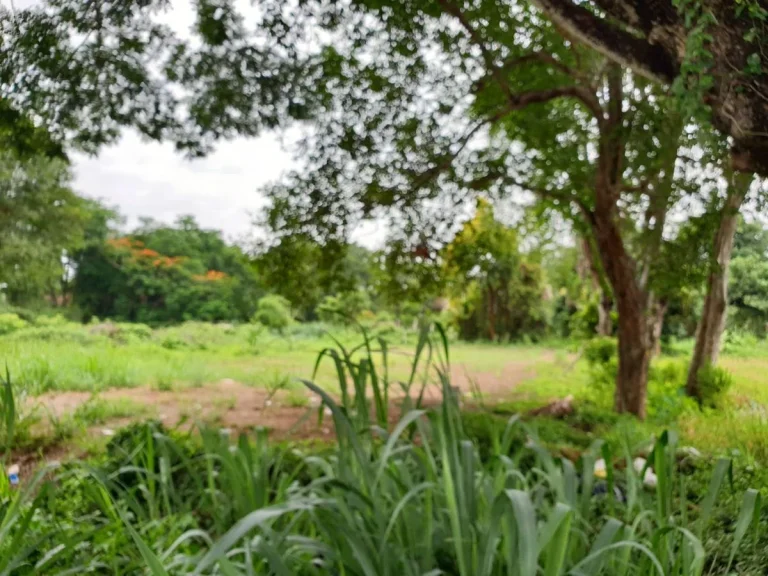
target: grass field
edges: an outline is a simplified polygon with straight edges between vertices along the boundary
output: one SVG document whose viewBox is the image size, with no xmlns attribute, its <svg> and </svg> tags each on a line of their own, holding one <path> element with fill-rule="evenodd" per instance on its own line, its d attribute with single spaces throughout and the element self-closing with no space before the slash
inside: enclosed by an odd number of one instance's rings
<svg viewBox="0 0 768 576">
<path fill-rule="evenodd" d="M 69 324 L 27 329 L 0 337 L 0 356 L 7 364 L 18 397 L 41 400 L 29 429 L 47 420 L 54 425 L 42 427 L 53 443 L 76 435 L 89 427 L 124 423 L 131 419 L 167 414 L 169 419 L 199 416 L 238 426 L 263 424 L 264 414 L 256 413 L 277 391 L 285 408 L 307 408 L 309 396 L 298 378 L 311 378 L 319 352 L 340 342 L 350 350 L 362 340 L 359 331 L 319 325 L 297 326 L 280 336 L 255 327 L 191 323 L 178 327 L 155 330 L 133 325 L 82 326 Z M 598 413 L 589 416 L 599 424 L 590 428 L 582 440 L 617 433 L 617 420 L 604 414 L 610 407 L 595 407 L 589 385 L 589 372 L 577 344 L 559 342 L 536 345 L 451 343 L 451 379 L 469 397 L 504 417 L 571 395 Z M 635 436 L 649 435 L 662 427 L 678 427 L 685 441 L 711 452 L 738 451 L 757 461 L 768 463 L 768 439 L 762 406 L 768 405 L 768 345 L 754 345 L 749 348 L 727 349 L 720 364 L 732 373 L 734 381 L 726 410 L 705 412 L 687 410 L 668 418 L 657 404 L 677 399 L 651 394 L 649 413 L 662 413 L 644 424 L 622 423 Z M 387 333 L 389 379 L 393 382 L 408 380 L 417 335 L 398 331 Z M 314 381 L 334 394 L 339 392 L 335 365 L 328 357 L 321 362 Z M 659 362 L 674 365 L 679 378 L 683 378 L 689 343 L 679 343 Z M 557 444 L 560 428 L 548 432 Z M 223 391 L 220 382 L 237 383 Z M 564 443 L 572 440 L 568 432 L 562 431 Z M 48 402 L 57 404 L 51 411 Z"/>
</svg>

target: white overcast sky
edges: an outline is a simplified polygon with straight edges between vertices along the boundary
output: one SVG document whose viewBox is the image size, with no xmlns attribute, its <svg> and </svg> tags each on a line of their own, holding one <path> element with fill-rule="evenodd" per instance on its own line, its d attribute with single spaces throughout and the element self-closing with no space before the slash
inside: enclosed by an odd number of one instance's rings
<svg viewBox="0 0 768 576">
<path fill-rule="evenodd" d="M 175 153 L 172 145 L 147 142 L 134 133 L 128 131 L 118 144 L 101 150 L 97 158 L 71 153 L 75 179 L 75 189 L 83 195 L 104 200 L 106 204 L 116 206 L 132 226 L 143 216 L 170 223 L 179 215 L 193 214 L 203 227 L 219 229 L 232 241 L 252 234 L 252 218 L 265 204 L 265 198 L 257 192 L 261 186 L 278 178 L 292 166 L 291 156 L 281 145 L 276 135 L 266 135 L 256 139 L 239 139 L 219 144 L 215 152 L 204 159 L 190 161 Z M 164 18 L 180 34 L 190 30 L 195 18 L 190 0 L 174 0 L 173 7 Z M 369 225 L 355 235 L 355 240 L 372 248 L 380 243 L 385 233 L 381 225 Z M 40 0 L 14 0 L 15 7 L 19 10 Z M 244 11 L 252 10 L 249 0 L 239 0 Z M 12 0 L 0 0 L 1 4 L 10 5 Z"/>
</svg>

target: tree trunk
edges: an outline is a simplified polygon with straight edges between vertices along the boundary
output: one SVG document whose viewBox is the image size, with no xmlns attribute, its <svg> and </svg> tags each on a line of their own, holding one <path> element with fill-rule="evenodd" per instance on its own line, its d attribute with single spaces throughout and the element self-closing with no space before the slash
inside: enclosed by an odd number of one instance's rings
<svg viewBox="0 0 768 576">
<path fill-rule="evenodd" d="M 609 296 L 603 294 L 598 305 L 598 319 L 597 332 L 598 336 L 608 337 L 613 334 L 613 321 L 611 316 L 611 312 L 613 308 L 613 299 Z"/>
<path fill-rule="evenodd" d="M 624 153 L 622 135 L 622 84 L 623 76 L 620 67 L 613 65 L 608 73 L 608 119 L 601 128 L 595 188 L 595 206 L 593 212 L 581 207 L 586 213 L 594 235 L 595 243 L 607 280 L 611 286 L 618 313 L 618 369 L 615 399 L 615 407 L 618 412 L 628 412 L 644 420 L 646 413 L 647 381 L 651 355 L 649 326 L 646 316 L 647 295 L 638 282 L 636 262 L 627 251 L 618 221 L 618 204 L 622 182 L 622 168 Z"/>
<path fill-rule="evenodd" d="M 613 325 L 611 316 L 611 312 L 613 308 L 613 299 L 608 286 L 606 286 L 605 279 L 595 259 L 594 249 L 592 243 L 588 237 L 582 236 L 581 240 L 583 257 L 592 282 L 593 289 L 599 294 L 598 311 L 598 323 L 596 329 L 598 336 L 611 336 L 613 332 Z"/>
<path fill-rule="evenodd" d="M 617 224 L 613 215 L 615 204 L 611 193 L 598 190 L 597 196 L 598 202 L 591 219 L 599 254 L 613 291 L 618 313 L 618 370 L 615 400 L 615 407 L 618 412 L 628 412 L 642 419 L 646 416 L 647 379 L 651 356 L 651 335 L 650 326 L 646 316 L 646 307 L 647 297 L 639 285 L 634 261 L 627 252 Z"/>
<path fill-rule="evenodd" d="M 652 306 L 650 320 L 651 323 L 650 330 L 652 357 L 657 357 L 661 355 L 661 339 L 665 315 L 668 307 L 668 302 L 665 300 L 656 300 Z"/>
<path fill-rule="evenodd" d="M 488 319 L 487 317 L 488 325 L 488 336 L 490 341 L 495 342 L 496 340 L 496 328 L 495 324 L 496 320 L 495 313 L 495 295 L 492 287 L 489 287 L 487 292 L 488 298 Z"/>
<path fill-rule="evenodd" d="M 707 289 L 701 318 L 698 326 L 695 346 L 689 370 L 686 386 L 686 391 L 689 396 L 700 399 L 700 391 L 698 377 L 700 370 L 706 366 L 716 364 L 720 349 L 720 340 L 725 326 L 727 306 L 728 267 L 730 262 L 734 239 L 739 217 L 739 210 L 753 178 L 752 174 L 738 174 L 732 176 L 729 194 L 724 207 L 714 244 L 712 258 L 707 283 Z"/>
</svg>

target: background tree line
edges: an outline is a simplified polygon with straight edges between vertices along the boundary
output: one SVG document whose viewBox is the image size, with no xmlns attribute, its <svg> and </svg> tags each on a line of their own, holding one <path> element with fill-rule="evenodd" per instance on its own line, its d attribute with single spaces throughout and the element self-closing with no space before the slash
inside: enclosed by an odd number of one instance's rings
<svg viewBox="0 0 768 576">
<path fill-rule="evenodd" d="M 410 327 L 421 314 L 441 313 L 462 339 L 495 341 L 538 340 L 545 338 L 586 338 L 617 333 L 617 315 L 594 259 L 593 249 L 574 230 L 562 239 L 553 222 L 543 222 L 531 208 L 513 223 L 501 221 L 490 200 L 480 198 L 472 211 L 445 243 L 420 243 L 409 237 L 406 229 L 392 229 L 381 250 L 370 250 L 356 244 L 321 243 L 301 234 L 271 237 L 252 247 L 227 243 L 220 232 L 201 229 L 193 217 L 181 217 L 171 226 L 147 219 L 128 232 L 119 213 L 97 201 L 81 198 L 71 188 L 66 160 L 41 156 L 31 160 L 8 155 L 2 175 L 6 198 L 7 235 L 0 249 L 3 295 L 6 306 L 39 310 L 48 308 L 88 322 L 92 317 L 163 325 L 188 320 L 250 322 L 262 297 L 271 293 L 283 297 L 294 320 L 340 323 L 379 317 Z M 764 338 L 768 327 L 768 231 L 758 222 L 742 222 L 735 235 L 729 287 L 729 329 Z M 695 282 L 665 298 L 666 318 L 661 327 L 660 340 L 692 338 L 703 309 L 708 255 L 705 251 L 684 260 Z M 704 225 L 695 219 L 683 225 L 678 237 L 696 236 Z M 25 194 L 15 192 L 34 179 Z"/>
</svg>

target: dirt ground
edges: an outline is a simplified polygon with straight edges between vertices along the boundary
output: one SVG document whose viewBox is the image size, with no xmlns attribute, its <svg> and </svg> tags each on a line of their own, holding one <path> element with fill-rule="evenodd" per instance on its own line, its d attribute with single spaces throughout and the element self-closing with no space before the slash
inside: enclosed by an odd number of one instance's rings
<svg viewBox="0 0 768 576">
<path fill-rule="evenodd" d="M 225 428 L 240 430 L 263 427 L 269 430 L 270 436 L 279 439 L 330 438 L 333 433 L 330 418 L 324 418 L 323 424 L 318 424 L 319 399 L 310 392 L 278 392 L 272 396 L 265 389 L 245 385 L 229 379 L 197 387 L 164 391 L 147 388 L 110 389 L 98 394 L 101 399 L 111 403 L 125 398 L 148 409 L 141 418 L 157 418 L 169 427 L 198 422 L 214 423 Z M 523 381 L 535 377 L 534 362 L 511 362 L 498 373 L 471 373 L 461 365 L 452 368 L 451 378 L 460 390 L 462 397 L 469 399 L 481 396 L 486 401 L 502 398 Z M 37 397 L 34 401 L 59 418 L 73 412 L 92 397 L 89 392 L 56 392 Z M 123 418 L 92 427 L 91 434 L 110 435 L 133 419 Z M 391 387 L 392 408 L 390 412 L 394 420 L 398 417 L 402 391 Z M 435 386 L 425 390 L 425 402 L 431 405 L 440 401 L 440 390 Z"/>
</svg>

